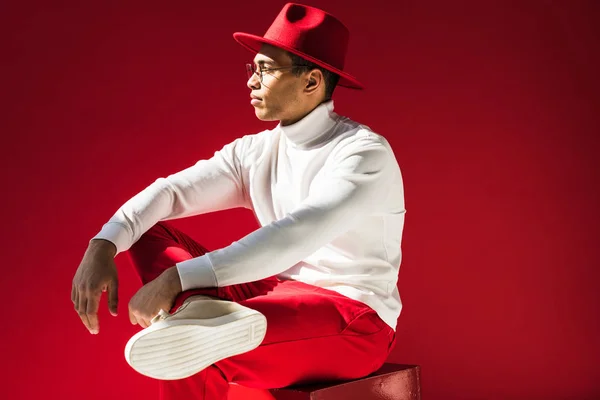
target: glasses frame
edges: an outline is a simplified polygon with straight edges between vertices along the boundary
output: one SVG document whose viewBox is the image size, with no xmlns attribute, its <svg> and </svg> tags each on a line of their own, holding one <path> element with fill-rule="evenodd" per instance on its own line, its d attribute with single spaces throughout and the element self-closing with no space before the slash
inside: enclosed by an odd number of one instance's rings
<svg viewBox="0 0 600 400">
<path fill-rule="evenodd" d="M 287 66 L 281 67 L 265 68 L 260 66 L 256 67 L 255 63 L 246 63 L 246 70 L 249 80 L 254 74 L 258 75 L 260 83 L 263 83 L 263 73 L 266 72 L 280 70 L 288 69 L 296 67 L 300 67 L 311 68 L 311 66 L 302 64 L 294 64 Z"/>
</svg>

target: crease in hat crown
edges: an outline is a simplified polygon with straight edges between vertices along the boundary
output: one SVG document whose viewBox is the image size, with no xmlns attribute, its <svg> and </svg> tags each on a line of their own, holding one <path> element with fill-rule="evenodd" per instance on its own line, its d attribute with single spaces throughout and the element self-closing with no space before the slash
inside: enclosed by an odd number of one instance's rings
<svg viewBox="0 0 600 400">
<path fill-rule="evenodd" d="M 345 62 L 349 40 L 349 30 L 341 21 L 331 14 L 315 7 L 294 3 L 286 3 L 283 8 L 262 37 L 252 34 L 241 32 L 236 32 L 232 35 L 236 41 L 251 52 L 258 52 L 263 44 L 269 44 L 284 49 L 339 75 L 340 79 L 337 85 L 354 89 L 364 89 L 364 87 L 355 77 L 344 71 Z"/>
</svg>

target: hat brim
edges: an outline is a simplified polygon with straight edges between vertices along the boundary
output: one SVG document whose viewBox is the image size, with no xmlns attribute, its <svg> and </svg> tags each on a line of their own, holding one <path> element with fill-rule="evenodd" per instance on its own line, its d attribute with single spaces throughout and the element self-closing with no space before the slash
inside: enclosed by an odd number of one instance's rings
<svg viewBox="0 0 600 400">
<path fill-rule="evenodd" d="M 338 83 L 338 86 L 340 86 L 352 89 L 362 90 L 364 87 L 358 80 L 351 75 L 340 70 L 332 66 L 295 49 L 289 47 L 277 41 L 246 33 L 240 32 L 235 32 L 233 35 L 234 39 L 241 45 L 247 49 L 255 53 L 259 52 L 262 44 L 269 44 L 284 49 L 320 66 L 340 76 Z"/>
</svg>

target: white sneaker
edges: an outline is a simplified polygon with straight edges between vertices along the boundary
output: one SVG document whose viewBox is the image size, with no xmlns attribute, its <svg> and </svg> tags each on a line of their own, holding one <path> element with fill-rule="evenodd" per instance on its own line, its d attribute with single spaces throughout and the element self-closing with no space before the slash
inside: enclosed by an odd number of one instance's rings
<svg viewBox="0 0 600 400">
<path fill-rule="evenodd" d="M 194 375 L 217 361 L 252 350 L 259 346 L 265 337 L 267 324 L 265 316 L 259 312 L 236 303 L 203 296 L 192 296 L 186 300 L 173 315 L 162 310 L 152 321 L 151 325 L 131 337 L 125 348 L 125 357 L 130 366 L 138 372 L 152 378 L 164 380 L 182 379 Z"/>
</svg>

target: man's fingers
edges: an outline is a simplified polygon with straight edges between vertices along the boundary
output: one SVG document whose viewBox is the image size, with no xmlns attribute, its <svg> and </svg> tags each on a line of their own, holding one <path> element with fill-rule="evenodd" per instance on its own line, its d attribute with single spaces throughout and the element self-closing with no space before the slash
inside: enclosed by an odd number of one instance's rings
<svg viewBox="0 0 600 400">
<path fill-rule="evenodd" d="M 86 313 L 87 305 L 87 298 L 85 294 L 86 293 L 79 293 L 77 310 L 82 322 L 86 327 L 89 331 L 90 329 L 90 324 Z"/>
<path fill-rule="evenodd" d="M 137 324 L 137 320 L 135 316 L 132 312 L 130 308 L 129 311 L 129 318 L 132 325 L 133 325 Z"/>
<path fill-rule="evenodd" d="M 108 307 L 110 312 L 113 316 L 117 316 L 118 304 L 118 278 L 114 278 L 108 285 Z"/>
<path fill-rule="evenodd" d="M 73 285 L 74 289 L 74 294 L 73 301 L 75 310 L 78 311 L 79 309 L 79 293 L 76 287 L 74 286 Z"/>
<path fill-rule="evenodd" d="M 99 301 L 101 296 L 101 291 L 88 291 L 88 295 L 87 304 L 85 311 L 89 322 L 90 332 L 93 334 L 97 334 L 99 331 L 99 323 L 97 314 L 99 305 Z"/>
<path fill-rule="evenodd" d="M 151 325 L 150 320 L 143 317 L 134 313 L 130 308 L 129 311 L 129 316 L 130 322 L 134 325 L 139 324 L 141 327 L 146 328 L 150 326 Z"/>
</svg>

